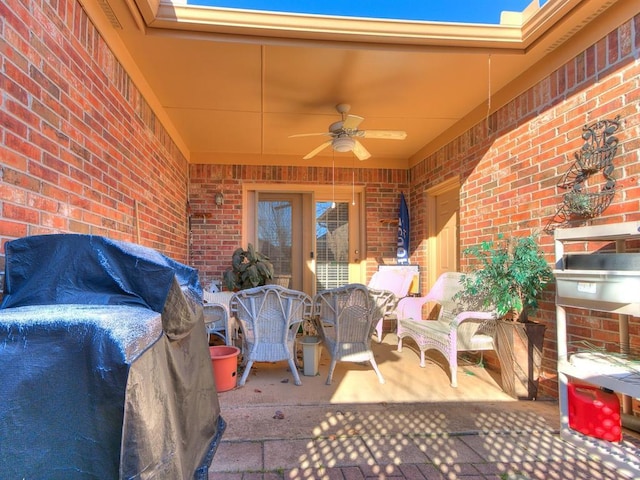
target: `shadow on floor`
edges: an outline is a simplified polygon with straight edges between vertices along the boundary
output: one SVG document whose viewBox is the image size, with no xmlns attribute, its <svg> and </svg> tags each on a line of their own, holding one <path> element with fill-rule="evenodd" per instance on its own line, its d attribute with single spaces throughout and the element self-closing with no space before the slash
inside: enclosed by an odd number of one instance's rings
<svg viewBox="0 0 640 480">
<path fill-rule="evenodd" d="M 620 472 L 589 457 L 559 438 L 558 407 L 556 401 L 516 401 L 501 391 L 498 375 L 472 363 L 459 362 L 458 388 L 450 388 L 447 365 L 442 358 L 433 357 L 424 368 L 420 368 L 418 354 L 406 345 L 401 354 L 396 350 L 395 335 L 387 334 L 381 344 L 374 344 L 374 353 L 387 383 L 379 384 L 372 368 L 367 364 L 339 363 L 334 374 L 333 385 L 325 385 L 330 357 L 323 351 L 318 376 L 301 376 L 303 384 L 295 387 L 286 362 L 255 364 L 244 387 L 220 393 L 221 413 L 228 426 L 210 470 L 209 480 L 390 478 L 519 480 L 526 479 L 592 479 L 611 480 L 623 478 Z"/>
</svg>

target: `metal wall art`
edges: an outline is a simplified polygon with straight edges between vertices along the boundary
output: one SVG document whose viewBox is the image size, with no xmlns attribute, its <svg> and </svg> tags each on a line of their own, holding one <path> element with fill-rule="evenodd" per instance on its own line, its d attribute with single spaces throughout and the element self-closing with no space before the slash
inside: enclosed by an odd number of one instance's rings
<svg viewBox="0 0 640 480">
<path fill-rule="evenodd" d="M 614 168 L 613 159 L 617 151 L 618 139 L 614 134 L 620 126 L 620 116 L 612 120 L 600 120 L 590 125 L 584 126 L 582 136 L 584 143 L 580 150 L 574 153 L 574 162 L 557 186 L 567 192 L 563 194 L 563 200 L 558 210 L 545 229 L 548 234 L 556 228 L 566 226 L 571 223 L 588 220 L 601 214 L 611 203 L 615 194 L 616 180 L 612 175 Z"/>
</svg>

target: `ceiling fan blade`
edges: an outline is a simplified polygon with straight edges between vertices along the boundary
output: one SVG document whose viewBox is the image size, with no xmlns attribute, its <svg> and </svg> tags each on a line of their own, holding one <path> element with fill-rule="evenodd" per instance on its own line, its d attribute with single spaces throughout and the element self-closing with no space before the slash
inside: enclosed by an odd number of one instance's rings
<svg viewBox="0 0 640 480">
<path fill-rule="evenodd" d="M 406 132 L 402 131 L 384 130 L 368 130 L 364 131 L 361 131 L 362 135 L 361 136 L 365 138 L 390 139 L 399 140 L 404 140 L 407 136 Z"/>
<path fill-rule="evenodd" d="M 331 145 L 332 141 L 333 140 L 328 140 L 322 144 L 317 147 L 305 156 L 302 158 L 306 160 L 311 158 L 318 154 L 321 151 L 330 145 Z"/>
<path fill-rule="evenodd" d="M 356 129 L 359 125 L 364 119 L 365 118 L 355 115 L 347 115 L 343 123 L 342 128 L 346 130 L 352 130 Z"/>
<path fill-rule="evenodd" d="M 355 144 L 353 150 L 352 150 L 355 156 L 360 160 L 365 160 L 371 157 L 371 155 L 367 150 L 359 141 L 355 140 Z"/>
<path fill-rule="evenodd" d="M 332 134 L 329 132 L 324 132 L 322 133 L 315 133 L 297 134 L 291 135 L 287 138 L 301 137 L 314 136 L 327 136 Z"/>
</svg>

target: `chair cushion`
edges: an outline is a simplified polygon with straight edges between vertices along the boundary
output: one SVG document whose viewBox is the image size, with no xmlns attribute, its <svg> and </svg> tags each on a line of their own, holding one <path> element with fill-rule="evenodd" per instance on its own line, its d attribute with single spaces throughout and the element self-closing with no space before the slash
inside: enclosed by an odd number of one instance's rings
<svg viewBox="0 0 640 480">
<path fill-rule="evenodd" d="M 424 320 L 404 319 L 399 320 L 404 329 L 418 332 L 422 335 L 433 336 L 433 335 L 448 336 L 450 328 L 448 323 L 435 320 Z"/>
</svg>

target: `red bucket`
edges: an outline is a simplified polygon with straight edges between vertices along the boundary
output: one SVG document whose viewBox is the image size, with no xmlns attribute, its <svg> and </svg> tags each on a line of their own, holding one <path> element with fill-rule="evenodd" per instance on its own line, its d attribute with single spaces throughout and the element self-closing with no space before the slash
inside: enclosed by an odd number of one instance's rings
<svg viewBox="0 0 640 480">
<path fill-rule="evenodd" d="M 210 346 L 209 348 L 216 388 L 218 392 L 222 392 L 235 389 L 237 381 L 237 370 L 238 356 L 240 351 L 237 347 L 231 346 Z"/>
</svg>

